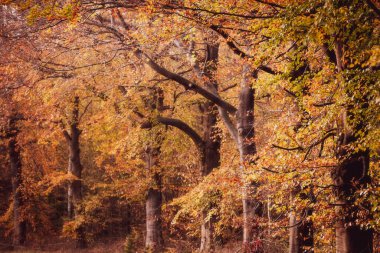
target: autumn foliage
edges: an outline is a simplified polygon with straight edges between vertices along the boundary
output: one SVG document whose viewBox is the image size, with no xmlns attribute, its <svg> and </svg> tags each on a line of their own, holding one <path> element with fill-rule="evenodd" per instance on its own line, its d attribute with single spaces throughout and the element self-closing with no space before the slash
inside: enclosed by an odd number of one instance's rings
<svg viewBox="0 0 380 253">
<path fill-rule="evenodd" d="M 23 251 L 166 252 L 306 252 L 371 253 L 380 250 L 380 143 L 379 139 L 380 99 L 380 2 L 372 0 L 297 0 L 145 1 L 130 0 L 92 1 L 7 1 L 0 3 L 0 251 Z"/>
</svg>

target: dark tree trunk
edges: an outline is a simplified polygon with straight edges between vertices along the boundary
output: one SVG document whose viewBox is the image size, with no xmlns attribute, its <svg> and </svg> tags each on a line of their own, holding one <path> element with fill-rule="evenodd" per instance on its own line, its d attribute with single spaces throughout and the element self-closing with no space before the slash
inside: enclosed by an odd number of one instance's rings
<svg viewBox="0 0 380 253">
<path fill-rule="evenodd" d="M 205 177 L 208 175 L 216 168 L 220 165 L 220 146 L 221 144 L 220 139 L 217 134 L 218 129 L 216 128 L 217 118 L 217 111 L 212 102 L 206 102 L 200 105 L 201 113 L 201 121 L 203 129 L 203 138 L 204 142 L 203 153 L 201 156 L 201 170 L 202 176 Z M 214 224 L 216 217 L 212 217 L 208 218 L 208 210 L 204 210 L 202 213 L 202 217 L 203 221 L 201 228 L 201 239 L 200 252 L 212 252 L 214 249 Z"/>
<path fill-rule="evenodd" d="M 289 253 L 310 253 L 314 252 L 313 225 L 312 221 L 307 219 L 312 215 L 312 208 L 306 208 L 299 216 L 295 212 L 291 212 L 289 219 L 289 227 L 290 225 L 289 234 Z M 291 194 L 291 202 L 295 199 L 300 190 L 298 186 Z M 308 196 L 304 195 L 300 197 L 304 199 L 309 198 L 313 198 L 313 196 Z M 310 200 L 313 201 L 313 199 Z"/>
<path fill-rule="evenodd" d="M 70 133 L 64 131 L 65 136 L 69 147 L 69 159 L 68 172 L 74 175 L 76 179 L 70 182 L 68 188 L 68 214 L 70 218 L 77 219 L 82 213 L 82 199 L 83 201 L 82 192 L 82 166 L 80 158 L 80 143 L 79 139 L 80 137 L 81 131 L 78 127 L 79 121 L 79 97 L 75 97 L 74 101 L 74 105 L 72 113 L 72 118 L 70 124 Z M 86 243 L 84 226 L 80 225 L 77 229 L 76 234 L 77 234 L 76 243 L 78 248 L 86 248 Z"/>
<path fill-rule="evenodd" d="M 336 224 L 336 253 L 354 253 L 358 252 L 365 253 L 373 253 L 373 231 L 370 229 L 361 228 L 358 222 L 366 216 L 369 217 L 369 213 L 363 215 L 359 215 L 359 206 L 355 203 L 356 197 L 356 193 L 360 190 L 367 187 L 371 180 L 369 174 L 369 149 L 365 150 L 353 151 L 350 145 L 354 144 L 357 139 L 356 133 L 362 132 L 362 134 L 366 134 L 366 124 L 365 120 L 366 116 L 362 114 L 368 106 L 368 97 L 364 89 L 363 93 L 357 94 L 351 89 L 347 87 L 345 91 L 347 96 L 351 98 L 346 105 L 345 111 L 341 116 L 338 126 L 338 131 L 339 137 L 337 145 L 337 151 L 338 165 L 332 173 L 332 177 L 336 186 L 335 191 L 335 195 L 337 199 L 336 208 L 337 221 Z M 335 56 L 338 72 L 342 72 L 346 67 L 343 58 L 345 46 L 341 41 L 336 40 L 335 45 Z M 363 209 L 369 209 L 368 203 L 361 203 Z M 350 5 L 351 1 L 346 2 L 341 2 L 340 5 L 345 4 Z M 349 74 L 344 77 L 350 79 Z M 349 120 L 350 118 L 355 120 Z"/>
<path fill-rule="evenodd" d="M 128 235 L 130 234 L 132 230 L 131 225 L 132 216 L 131 211 L 131 206 L 132 205 L 128 204 L 126 206 L 122 208 L 121 212 L 122 220 L 122 230 L 121 228 L 122 233 L 124 233 Z"/>
<path fill-rule="evenodd" d="M 333 178 L 336 185 L 336 196 L 338 200 L 336 208 L 337 218 L 338 220 L 336 224 L 336 253 L 354 253 L 358 252 L 369 253 L 373 253 L 373 234 L 372 230 L 367 230 L 360 228 L 360 225 L 355 223 L 359 216 L 358 214 L 359 208 L 354 204 L 355 200 L 355 192 L 359 189 L 364 187 L 371 181 L 368 174 L 369 162 L 369 152 L 361 152 L 354 154 L 347 154 L 344 150 L 345 146 L 342 146 L 339 153 L 340 160 L 340 164 L 333 173 Z"/>
<path fill-rule="evenodd" d="M 244 178 L 244 167 L 250 163 L 252 156 L 256 154 L 256 147 L 253 139 L 254 137 L 254 89 L 247 83 L 245 83 L 240 92 L 239 99 L 239 106 L 237 116 L 238 144 L 240 156 L 240 161 L 243 180 L 244 182 L 242 195 L 243 209 L 243 241 L 244 247 L 248 250 L 254 239 L 253 237 L 254 229 L 256 205 L 259 204 L 252 198 L 253 192 L 253 186 L 250 182 L 246 182 Z"/>
<path fill-rule="evenodd" d="M 11 175 L 13 196 L 13 206 L 14 210 L 13 212 L 14 228 L 13 243 L 16 245 L 23 245 L 26 240 L 26 223 L 21 215 L 21 211 L 23 203 L 22 195 L 20 187 L 22 183 L 22 169 L 20 153 L 20 148 L 17 143 L 17 134 L 16 119 L 12 118 L 11 117 L 9 125 L 10 137 L 8 145 L 8 151 L 10 162 Z"/>
<path fill-rule="evenodd" d="M 202 132 L 202 138 L 204 142 L 203 152 L 201 160 L 201 171 L 203 178 L 208 175 L 216 168 L 220 165 L 220 149 L 221 141 L 218 135 L 218 130 L 216 127 L 218 111 L 215 105 L 212 102 L 208 101 L 200 105 Z M 217 83 L 215 80 L 215 72 L 217 68 L 217 64 L 219 53 L 219 44 L 206 44 L 205 69 L 205 76 L 207 79 L 206 86 L 217 95 Z M 214 223 L 217 217 L 213 216 L 208 219 L 208 210 L 204 210 L 202 213 L 203 222 L 201 226 L 201 239 L 200 252 L 212 252 L 214 249 Z M 197 76 L 201 77 L 199 72 Z"/>
</svg>

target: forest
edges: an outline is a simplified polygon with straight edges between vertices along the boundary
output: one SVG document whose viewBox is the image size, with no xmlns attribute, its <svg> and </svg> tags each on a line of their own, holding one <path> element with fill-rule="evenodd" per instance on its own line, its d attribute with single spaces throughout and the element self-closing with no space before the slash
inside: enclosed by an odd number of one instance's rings
<svg viewBox="0 0 380 253">
<path fill-rule="evenodd" d="M 219 253 L 380 253 L 380 0 L 25 0 L 0 0 L 0 252 L 131 252 L 160 253 L 212 252 Z"/>
</svg>

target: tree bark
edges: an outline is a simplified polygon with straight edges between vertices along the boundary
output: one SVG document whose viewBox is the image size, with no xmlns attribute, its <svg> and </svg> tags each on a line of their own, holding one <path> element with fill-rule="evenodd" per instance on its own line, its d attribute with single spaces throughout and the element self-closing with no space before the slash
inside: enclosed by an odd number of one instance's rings
<svg viewBox="0 0 380 253">
<path fill-rule="evenodd" d="M 161 175 L 156 171 L 153 176 L 153 186 L 148 189 L 146 203 L 146 240 L 145 245 L 147 249 L 153 252 L 162 252 L 164 243 L 162 233 L 162 220 L 161 216 L 162 198 L 162 182 Z M 148 171 L 154 169 L 153 166 L 157 166 L 157 161 L 159 154 L 159 148 L 149 148 L 146 152 L 146 164 Z"/>
<path fill-rule="evenodd" d="M 201 154 L 201 169 L 201 173 L 204 178 L 208 175 L 216 168 L 220 165 L 220 146 L 221 144 L 220 139 L 217 135 L 216 131 L 217 131 L 216 125 L 217 121 L 217 111 L 215 107 L 212 103 L 208 101 L 200 105 L 201 113 L 201 121 L 203 128 L 203 154 Z M 203 220 L 201 228 L 201 239 L 200 252 L 212 252 L 214 249 L 214 223 L 217 218 L 213 216 L 208 218 L 208 210 L 204 210 L 202 213 L 202 218 Z"/>
<path fill-rule="evenodd" d="M 289 227 L 290 225 L 289 234 L 289 253 L 300 253 L 299 238 L 298 228 L 297 221 L 297 217 L 295 212 L 291 212 L 289 216 Z"/>
<path fill-rule="evenodd" d="M 200 105 L 202 131 L 204 147 L 203 148 L 201 172 L 203 177 L 205 177 L 211 173 L 215 168 L 219 167 L 220 163 L 220 151 L 221 141 L 217 132 L 218 130 L 216 126 L 218 111 L 215 105 L 210 100 Z M 205 86 L 217 96 L 218 85 L 215 79 L 215 74 L 216 74 L 219 52 L 219 43 L 212 44 L 207 42 L 206 47 L 205 63 L 204 74 L 207 80 Z M 212 252 L 214 249 L 214 224 L 217 218 L 214 216 L 208 217 L 209 210 L 204 210 L 202 213 L 202 217 L 203 221 L 201 227 L 201 239 L 200 252 Z M 194 67 L 199 78 L 201 78 L 201 72 L 197 62 Z"/>
<path fill-rule="evenodd" d="M 69 184 L 69 186 L 67 192 L 67 210 L 69 219 L 73 219 L 74 217 L 74 208 L 73 199 L 72 186 L 71 188 Z M 68 173 L 72 173 L 71 162 L 70 156 L 69 154 L 68 169 Z"/>
<path fill-rule="evenodd" d="M 80 140 L 81 131 L 78 126 L 79 124 L 79 97 L 74 97 L 74 104 L 70 126 L 70 133 L 64 130 L 64 135 L 66 138 L 69 148 L 69 159 L 68 172 L 74 175 L 76 179 L 70 182 L 68 188 L 68 214 L 70 218 L 77 219 L 82 213 L 82 203 L 83 199 L 82 192 L 82 166 L 80 158 Z M 79 225 L 76 231 L 76 246 L 79 248 L 86 248 L 85 230 L 83 225 Z"/>
<path fill-rule="evenodd" d="M 146 227 L 147 231 L 146 238 L 146 247 L 153 252 L 161 252 L 163 247 L 162 226 L 161 210 L 162 200 L 162 195 L 161 190 L 150 188 L 148 191 L 146 203 Z"/>
<path fill-rule="evenodd" d="M 254 117 L 253 113 L 254 107 L 254 90 L 248 83 L 241 88 L 239 99 L 239 104 L 237 116 L 238 142 L 240 157 L 240 163 L 243 182 L 242 196 L 243 208 L 243 243 L 245 248 L 249 249 L 253 239 L 253 235 L 255 212 L 256 208 L 254 199 L 252 197 L 253 189 L 253 185 L 245 180 L 244 170 L 245 166 L 249 164 L 252 156 L 256 154 L 256 149 L 254 141 Z"/>
<path fill-rule="evenodd" d="M 146 207 L 146 238 L 145 245 L 147 250 L 151 252 L 163 252 L 164 244 L 162 233 L 162 219 L 161 215 L 162 201 L 162 176 L 160 172 L 157 168 L 159 167 L 159 158 L 161 151 L 161 141 L 149 144 L 145 151 L 145 162 L 147 171 L 152 174 L 152 183 L 147 192 Z M 160 112 L 163 110 L 164 95 L 162 89 L 157 88 L 152 90 L 150 96 L 146 98 L 145 102 L 147 107 L 152 111 L 156 110 Z M 154 135 L 160 135 L 160 133 L 154 133 Z"/>
<path fill-rule="evenodd" d="M 18 130 L 16 124 L 17 119 L 12 116 L 9 122 L 9 126 L 10 138 L 8 144 L 8 151 L 10 162 L 13 198 L 13 220 L 14 228 L 13 241 L 14 245 L 23 245 L 26 240 L 26 223 L 21 215 L 21 211 L 23 203 L 22 193 L 20 188 L 22 184 L 22 169 L 20 152 L 20 148 L 17 142 L 17 134 Z"/>
</svg>

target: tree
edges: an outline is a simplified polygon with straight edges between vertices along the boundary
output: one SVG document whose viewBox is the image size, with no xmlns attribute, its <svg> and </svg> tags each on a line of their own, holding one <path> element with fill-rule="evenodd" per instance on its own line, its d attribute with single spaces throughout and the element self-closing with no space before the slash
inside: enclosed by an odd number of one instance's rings
<svg viewBox="0 0 380 253">
<path fill-rule="evenodd" d="M 79 115 L 79 105 L 80 101 L 78 96 L 75 96 L 73 103 L 73 108 L 71 118 L 69 122 L 70 132 L 63 130 L 63 133 L 68 145 L 69 149 L 69 158 L 68 173 L 76 177 L 70 184 L 69 183 L 67 196 L 68 200 L 68 213 L 69 217 L 75 219 L 79 223 L 76 228 L 76 233 L 77 247 L 82 248 L 86 247 L 85 230 L 83 225 L 79 220 L 80 216 L 83 215 L 83 210 L 82 203 L 83 199 L 82 192 L 82 165 L 80 157 L 80 144 L 79 139 L 81 131 L 78 127 L 80 120 L 83 115 Z"/>
<path fill-rule="evenodd" d="M 19 115 L 15 114 L 10 117 L 8 125 L 8 152 L 10 161 L 12 186 L 13 204 L 14 235 L 13 240 L 15 245 L 23 245 L 26 241 L 26 223 L 24 219 L 22 213 L 23 203 L 22 188 L 21 190 L 22 182 L 22 167 L 20 153 L 20 147 L 17 141 L 17 135 L 18 131 L 17 122 L 21 119 Z"/>
</svg>

